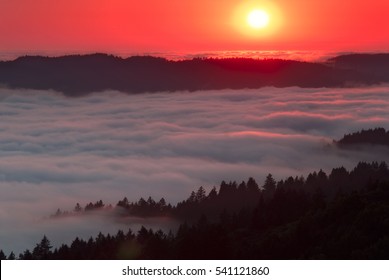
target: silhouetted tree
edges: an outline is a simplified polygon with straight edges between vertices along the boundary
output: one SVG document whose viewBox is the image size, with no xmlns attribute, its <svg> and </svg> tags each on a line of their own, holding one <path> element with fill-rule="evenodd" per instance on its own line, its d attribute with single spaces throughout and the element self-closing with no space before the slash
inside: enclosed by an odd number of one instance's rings
<svg viewBox="0 0 389 280">
<path fill-rule="evenodd" d="M 208 195 L 208 199 L 212 201 L 218 196 L 218 194 L 216 190 L 216 187 L 213 187 L 209 193 Z"/>
<path fill-rule="evenodd" d="M 271 174 L 268 174 L 266 178 L 263 186 L 262 187 L 264 191 L 264 195 L 266 199 L 270 198 L 274 195 L 276 188 L 276 182 Z"/>
<path fill-rule="evenodd" d="M 21 254 L 19 255 L 19 259 L 26 260 L 32 260 L 33 258 L 33 256 L 31 252 L 29 251 L 31 250 L 26 249 L 28 250 L 26 250 Z"/>
<path fill-rule="evenodd" d="M 152 199 L 150 195 L 147 201 L 148 206 L 151 206 L 152 207 L 156 205 L 156 203 L 153 198 Z"/>
<path fill-rule="evenodd" d="M 190 196 L 187 200 L 187 202 L 191 203 L 195 203 L 196 201 L 196 193 L 193 191 L 192 191 Z"/>
<path fill-rule="evenodd" d="M 55 216 L 60 216 L 64 213 L 58 208 L 55 214 Z"/>
<path fill-rule="evenodd" d="M 36 244 L 35 248 L 33 250 L 32 254 L 34 259 L 40 260 L 49 259 L 49 258 L 51 254 L 51 249 L 52 247 L 50 242 L 46 236 L 45 234 L 40 243 Z"/>
<path fill-rule="evenodd" d="M 254 194 L 258 192 L 259 190 L 258 184 L 256 182 L 252 177 L 250 177 L 247 182 L 247 191 L 252 194 Z"/>
<path fill-rule="evenodd" d="M 4 250 L 0 250 L 0 260 L 6 260 L 7 258 L 4 252 L 2 251 Z"/>
<path fill-rule="evenodd" d="M 205 200 L 206 198 L 206 193 L 205 189 L 202 186 L 197 190 L 196 195 L 196 200 L 197 202 L 201 202 Z"/>
<path fill-rule="evenodd" d="M 247 186 L 245 181 L 242 181 L 238 186 L 238 191 L 241 193 L 243 193 L 247 191 Z"/>
<path fill-rule="evenodd" d="M 76 203 L 76 206 L 74 208 L 74 212 L 78 213 L 82 211 L 82 208 L 79 203 Z"/>
<path fill-rule="evenodd" d="M 10 260 L 16 260 L 16 257 L 13 251 L 12 250 L 7 259 Z"/>
<path fill-rule="evenodd" d="M 164 198 L 161 198 L 159 202 L 158 203 L 159 208 L 162 209 L 165 207 L 166 207 L 166 202 Z"/>
</svg>

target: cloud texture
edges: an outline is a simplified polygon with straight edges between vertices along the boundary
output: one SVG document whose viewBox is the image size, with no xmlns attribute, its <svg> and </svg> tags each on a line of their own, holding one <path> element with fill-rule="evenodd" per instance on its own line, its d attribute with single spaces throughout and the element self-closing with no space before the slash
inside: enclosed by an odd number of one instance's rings
<svg viewBox="0 0 389 280">
<path fill-rule="evenodd" d="M 346 133 L 379 126 L 389 129 L 389 88 L 384 86 L 372 88 L 336 89 L 266 88 L 255 90 L 234 90 L 128 95 L 116 92 L 97 93 L 83 98 L 68 98 L 54 92 L 0 89 L 0 247 L 9 252 L 32 247 L 46 233 L 55 245 L 71 239 L 76 235 L 93 236 L 99 231 L 115 231 L 120 228 L 126 229 L 130 224 L 114 224 L 105 220 L 100 222 L 72 221 L 53 223 L 40 218 L 55 212 L 57 208 L 70 209 L 78 202 L 83 205 L 90 201 L 102 200 L 107 203 L 115 203 L 126 195 L 131 200 L 151 196 L 157 199 L 164 196 L 167 201 L 176 202 L 188 197 L 191 191 L 202 185 L 208 189 L 224 180 L 245 180 L 251 176 L 262 182 L 267 173 L 272 172 L 278 180 L 291 175 L 305 175 L 309 172 L 322 168 L 326 171 L 341 165 L 351 168 L 360 160 L 389 160 L 389 152 L 378 149 L 367 151 L 341 151 L 325 146 Z"/>
</svg>

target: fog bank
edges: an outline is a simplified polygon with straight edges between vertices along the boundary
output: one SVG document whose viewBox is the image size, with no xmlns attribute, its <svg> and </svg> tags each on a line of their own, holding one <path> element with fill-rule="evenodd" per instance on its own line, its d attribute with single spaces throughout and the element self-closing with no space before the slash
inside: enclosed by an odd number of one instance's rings
<svg viewBox="0 0 389 280">
<path fill-rule="evenodd" d="M 95 218 L 87 221 L 76 219 L 49 222 L 41 218 L 55 212 L 57 208 L 69 210 L 78 202 L 83 206 L 88 202 L 102 199 L 106 203 L 114 204 L 126 195 L 131 202 L 150 195 L 156 199 L 163 197 L 168 201 L 174 203 L 188 197 L 191 191 L 203 185 L 207 190 L 225 180 L 245 180 L 252 175 L 261 184 L 269 171 L 279 180 L 287 176 L 305 175 L 312 171 L 322 169 L 328 172 L 332 167 L 344 166 L 351 169 L 358 161 L 389 160 L 389 151 L 384 149 L 375 149 L 367 151 L 341 151 L 327 146 L 335 139 L 341 138 L 345 134 L 365 128 L 383 127 L 389 129 L 389 87 L 376 87 L 339 89 L 264 88 L 256 90 L 234 90 L 126 95 L 116 92 L 97 93 L 83 98 L 68 98 L 58 93 L 47 91 L 18 90 L 0 89 L 0 245 L 7 253 L 33 247 L 45 233 L 55 244 L 74 239 L 75 235 L 84 236 L 95 235 L 101 227 L 101 232 L 116 232 L 118 228 L 126 229 L 137 222 L 119 223 L 103 218 Z"/>
</svg>

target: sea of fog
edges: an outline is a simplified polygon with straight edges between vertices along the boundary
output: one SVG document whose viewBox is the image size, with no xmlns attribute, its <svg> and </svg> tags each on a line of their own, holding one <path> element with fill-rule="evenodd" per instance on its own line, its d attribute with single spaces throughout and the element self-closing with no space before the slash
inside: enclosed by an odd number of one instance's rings
<svg viewBox="0 0 389 280">
<path fill-rule="evenodd" d="M 341 151 L 331 146 L 332 140 L 341 138 L 345 134 L 365 128 L 383 127 L 389 130 L 389 87 L 383 87 L 338 89 L 264 88 L 255 90 L 234 90 L 164 93 L 129 95 L 117 92 L 96 93 L 80 98 L 68 98 L 57 92 L 44 91 L 0 89 L 0 246 L 8 255 L 12 249 L 16 253 L 33 248 L 45 233 L 55 246 L 72 240 L 77 236 L 85 238 L 96 236 L 98 232 L 111 233 L 131 227 L 136 231 L 142 223 L 149 226 L 174 228 L 174 221 L 130 219 L 119 222 L 104 216 L 99 216 L 53 220 L 45 218 L 59 209 L 72 210 L 77 201 L 82 205 L 102 199 L 106 203 L 114 204 L 126 195 L 131 202 L 150 195 L 157 200 L 163 197 L 170 202 L 175 203 L 188 197 L 191 191 L 203 186 L 208 190 L 223 180 L 247 180 L 251 175 L 261 184 L 269 171 L 278 180 L 288 176 L 305 175 L 312 171 L 322 169 L 327 172 L 334 167 L 344 166 L 348 168 L 354 167 L 358 161 L 389 161 L 389 151 L 377 149 L 366 151 Z"/>
</svg>

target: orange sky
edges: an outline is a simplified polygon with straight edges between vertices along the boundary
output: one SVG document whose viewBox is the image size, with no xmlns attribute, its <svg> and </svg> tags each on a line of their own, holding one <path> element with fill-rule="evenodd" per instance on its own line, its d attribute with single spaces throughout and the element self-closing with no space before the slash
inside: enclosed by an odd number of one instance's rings
<svg viewBox="0 0 389 280">
<path fill-rule="evenodd" d="M 313 50 L 336 51 L 389 51 L 389 0 L 383 0 L 202 0 L 34 0 L 0 0 L 0 52 L 48 51 L 53 52 L 93 52 L 97 51 L 110 52 L 192 52 L 210 50 Z M 242 7 L 253 3 L 267 7 L 272 6 L 272 20 L 267 30 L 252 30 L 247 27 Z"/>
</svg>

